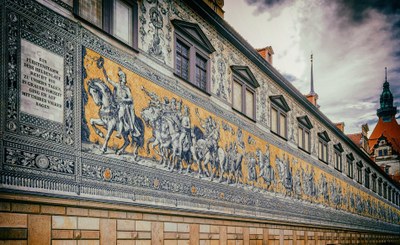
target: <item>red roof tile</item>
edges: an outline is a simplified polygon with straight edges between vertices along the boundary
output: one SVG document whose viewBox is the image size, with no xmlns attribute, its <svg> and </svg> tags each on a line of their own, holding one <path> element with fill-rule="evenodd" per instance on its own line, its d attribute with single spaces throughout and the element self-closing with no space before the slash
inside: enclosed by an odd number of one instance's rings
<svg viewBox="0 0 400 245">
<path fill-rule="evenodd" d="M 390 122 L 385 122 L 380 118 L 371 135 L 369 139 L 369 146 L 370 150 L 373 150 L 374 145 L 378 142 L 377 141 L 381 135 L 384 135 L 387 139 L 392 145 L 393 149 L 397 152 L 400 153 L 400 126 L 397 122 L 394 116 Z"/>
<path fill-rule="evenodd" d="M 353 142 L 355 144 L 360 147 L 361 147 L 361 145 L 362 133 L 356 133 L 352 134 L 347 134 L 347 138 L 348 136 Z"/>
</svg>

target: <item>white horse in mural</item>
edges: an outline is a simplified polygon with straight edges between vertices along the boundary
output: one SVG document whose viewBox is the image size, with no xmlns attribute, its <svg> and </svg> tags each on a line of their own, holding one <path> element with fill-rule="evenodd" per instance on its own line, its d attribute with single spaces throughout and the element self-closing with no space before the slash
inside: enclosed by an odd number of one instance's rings
<svg viewBox="0 0 400 245">
<path fill-rule="evenodd" d="M 115 153 L 119 155 L 122 154 L 130 143 L 134 146 L 134 152 L 133 152 L 135 159 L 138 153 L 138 149 L 143 146 L 144 140 L 144 125 L 142 120 L 135 115 L 136 119 L 135 120 L 136 127 L 140 133 L 140 135 L 136 137 L 131 130 L 127 130 L 124 128 L 118 130 L 119 125 L 118 112 L 118 105 L 115 101 L 114 96 L 111 91 L 109 87 L 100 79 L 96 78 L 97 79 L 91 79 L 87 82 L 88 86 L 88 91 L 97 107 L 99 105 L 99 118 L 91 118 L 90 123 L 96 134 L 105 139 L 101 149 L 103 153 L 107 151 L 107 147 L 109 140 L 111 136 L 114 131 L 120 131 L 124 141 L 124 143 Z M 99 128 L 97 128 L 100 126 L 104 128 L 108 131 L 105 136 Z M 131 135 L 132 143 L 129 138 L 129 135 Z"/>
</svg>

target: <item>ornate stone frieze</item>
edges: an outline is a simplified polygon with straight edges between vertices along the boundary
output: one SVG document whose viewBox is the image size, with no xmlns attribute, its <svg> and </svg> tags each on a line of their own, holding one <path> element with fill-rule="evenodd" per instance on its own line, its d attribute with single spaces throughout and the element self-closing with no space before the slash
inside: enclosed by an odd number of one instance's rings
<svg viewBox="0 0 400 245">
<path fill-rule="evenodd" d="M 6 147 L 4 157 L 4 165 L 9 166 L 15 166 L 32 169 L 46 171 L 50 171 L 65 174 L 75 174 L 75 164 L 73 160 L 69 159 L 64 159 L 60 157 L 53 156 L 46 154 L 37 153 L 32 151 L 28 151 Z"/>
</svg>

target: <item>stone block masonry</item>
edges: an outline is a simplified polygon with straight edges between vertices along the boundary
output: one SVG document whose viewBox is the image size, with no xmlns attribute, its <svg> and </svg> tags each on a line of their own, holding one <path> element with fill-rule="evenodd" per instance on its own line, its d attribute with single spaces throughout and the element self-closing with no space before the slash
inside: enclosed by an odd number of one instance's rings
<svg viewBox="0 0 400 245">
<path fill-rule="evenodd" d="M 85 244 L 126 245 L 192 245 L 196 244 L 213 245 L 226 245 L 241 244 L 246 245 L 279 244 L 374 244 L 386 242 L 393 244 L 400 243 L 400 236 L 377 233 L 363 233 L 358 231 L 335 229 L 316 229 L 315 227 L 282 225 L 271 222 L 254 219 L 242 219 L 223 216 L 214 216 L 176 211 L 172 211 L 112 204 L 89 201 L 77 201 L 59 198 L 50 198 L 25 196 L 23 199 L 20 195 L 0 193 L 0 201 L 2 209 L 0 213 L 0 244 L 30 244 L 81 245 Z"/>
</svg>

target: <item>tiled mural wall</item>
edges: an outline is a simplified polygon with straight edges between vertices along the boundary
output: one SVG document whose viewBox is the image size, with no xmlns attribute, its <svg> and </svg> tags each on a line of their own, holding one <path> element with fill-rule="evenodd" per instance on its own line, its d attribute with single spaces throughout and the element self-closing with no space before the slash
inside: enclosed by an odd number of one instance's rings
<svg viewBox="0 0 400 245">
<path fill-rule="evenodd" d="M 160 230 L 163 238 L 176 245 L 190 239 L 205 240 L 211 244 L 221 239 L 260 242 L 266 239 L 296 239 L 321 236 L 318 232 L 335 232 L 331 231 L 307 231 L 258 225 L 258 222 L 286 222 L 288 218 L 300 226 L 307 224 L 344 229 L 397 232 L 400 222 L 400 212 L 397 206 L 393 205 L 316 160 L 317 150 L 316 133 L 324 131 L 323 125 L 312 116 L 308 115 L 313 125 L 311 156 L 296 148 L 297 117 L 305 114 L 304 109 L 271 79 L 254 65 L 182 1 L 139 1 L 139 53 L 135 55 L 124 51 L 120 44 L 104 40 L 101 33 L 60 15 L 35 1 L 19 0 L 15 1 L 0 1 L 2 63 L 0 73 L 4 82 L 0 84 L 1 105 L 0 178 L 1 189 L 7 192 L 17 192 L 88 201 L 88 200 L 139 207 L 144 206 L 152 208 L 150 213 L 161 209 L 172 210 L 188 216 L 187 211 L 222 217 L 230 222 L 236 219 L 252 218 L 251 224 L 227 224 L 212 219 L 192 225 L 187 220 L 154 222 L 146 223 L 146 227 L 152 226 L 151 231 L 138 229 L 136 221 L 125 221 L 133 227 L 125 233 L 119 220 L 130 220 L 126 213 L 121 217 L 111 217 L 111 207 L 103 207 L 103 215 L 92 215 L 90 210 L 74 213 L 73 203 L 59 205 L 60 213 L 48 214 L 43 204 L 31 203 L 28 208 L 9 197 L 0 197 L 5 201 L 2 227 L 20 229 L 21 238 L 34 226 L 37 216 L 44 217 L 45 227 L 51 226 L 51 237 L 56 240 L 86 238 L 101 239 L 102 223 L 118 227 L 110 233 L 115 235 L 113 239 L 144 240 L 148 242 L 161 239 L 154 231 Z M 211 97 L 190 89 L 173 75 L 174 30 L 170 20 L 176 18 L 198 23 L 216 50 L 211 56 Z M 248 65 L 261 86 L 257 89 L 257 123 L 251 122 L 230 110 L 231 98 L 231 65 Z M 288 142 L 280 140 L 269 132 L 269 95 L 283 95 L 291 109 L 288 118 Z M 71 1 L 51 1 L 67 11 L 71 11 Z M 50 78 L 39 85 L 31 82 L 44 74 Z M 332 140 L 330 147 L 340 141 L 328 130 Z M 345 154 L 350 153 L 352 149 L 343 143 Z M 31 102 L 32 108 L 23 107 L 23 102 Z M 86 221 L 90 223 L 89 233 L 84 230 Z M 187 236 L 192 230 L 198 237 Z"/>
</svg>

